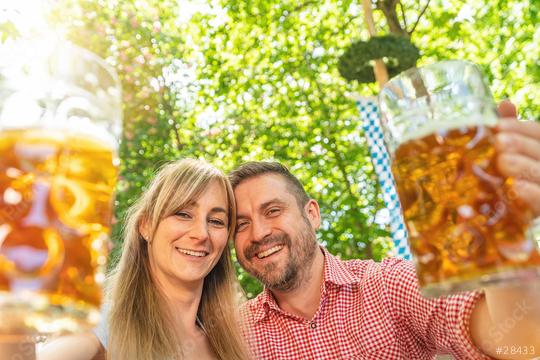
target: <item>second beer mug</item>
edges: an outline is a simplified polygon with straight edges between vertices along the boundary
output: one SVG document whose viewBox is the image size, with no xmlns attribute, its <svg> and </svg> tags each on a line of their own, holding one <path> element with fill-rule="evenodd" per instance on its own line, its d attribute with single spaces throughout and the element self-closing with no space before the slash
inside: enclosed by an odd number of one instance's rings
<svg viewBox="0 0 540 360">
<path fill-rule="evenodd" d="M 52 44 L 48 42 L 22 42 L 1 48 L 0 59 L 0 316 L 0 338 L 79 331 L 90 328 L 99 320 L 99 311 L 112 215 L 113 195 L 118 167 L 117 148 L 121 125 L 120 87 L 115 73 L 104 61 L 88 51 L 66 44 Z"/>
<path fill-rule="evenodd" d="M 392 160 L 392 167 L 409 235 L 409 241 L 416 265 L 421 291 L 426 296 L 440 296 L 459 291 L 475 289 L 507 281 L 523 281 L 540 278 L 540 252 L 532 231 L 533 218 L 531 212 L 512 190 L 513 179 L 503 177 L 496 168 L 494 142 L 494 127 L 498 121 L 494 103 L 480 71 L 475 65 L 461 61 L 446 61 L 416 69 L 411 69 L 392 79 L 382 90 L 379 99 L 386 144 Z"/>
</svg>

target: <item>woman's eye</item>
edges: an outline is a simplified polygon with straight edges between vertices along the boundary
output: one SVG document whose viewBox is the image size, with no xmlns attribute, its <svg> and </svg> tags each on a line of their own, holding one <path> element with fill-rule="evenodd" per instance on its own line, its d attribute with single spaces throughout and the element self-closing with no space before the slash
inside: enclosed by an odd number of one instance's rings
<svg viewBox="0 0 540 360">
<path fill-rule="evenodd" d="M 188 219 L 192 218 L 191 217 L 189 213 L 181 211 L 177 212 L 176 211 L 175 215 L 181 218 Z"/>
<path fill-rule="evenodd" d="M 212 225 L 220 227 L 224 227 L 226 225 L 224 220 L 218 219 L 210 219 L 209 221 Z"/>
</svg>

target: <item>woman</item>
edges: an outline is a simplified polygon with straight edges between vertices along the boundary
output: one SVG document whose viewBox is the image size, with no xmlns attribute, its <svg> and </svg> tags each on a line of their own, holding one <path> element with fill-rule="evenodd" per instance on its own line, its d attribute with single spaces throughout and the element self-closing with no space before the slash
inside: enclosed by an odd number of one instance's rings
<svg viewBox="0 0 540 360">
<path fill-rule="evenodd" d="M 249 357 L 242 341 L 235 314 L 236 281 L 227 243 L 234 235 L 236 212 L 232 188 L 223 173 L 207 163 L 197 160 L 182 160 L 167 165 L 159 172 L 142 196 L 129 210 L 124 231 L 125 237 L 121 258 L 108 283 L 108 300 L 110 311 L 107 318 L 108 338 L 101 339 L 108 358 L 116 360 L 123 359 L 151 360 L 162 359 L 245 359 Z M 70 349 L 74 350 L 72 359 L 92 359 L 97 354 L 99 345 L 97 341 L 79 336 L 52 342 L 37 359 L 69 358 Z M 87 355 L 81 356 L 82 348 Z"/>
</svg>

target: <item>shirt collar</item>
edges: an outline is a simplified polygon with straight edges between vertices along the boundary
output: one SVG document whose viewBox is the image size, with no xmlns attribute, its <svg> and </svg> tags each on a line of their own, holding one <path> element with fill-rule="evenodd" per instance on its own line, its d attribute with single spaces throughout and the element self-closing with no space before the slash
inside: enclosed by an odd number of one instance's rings
<svg viewBox="0 0 540 360">
<path fill-rule="evenodd" d="M 342 260 L 329 253 L 327 249 L 321 246 L 320 248 L 324 256 L 324 268 L 323 287 L 321 287 L 321 292 L 323 292 L 324 285 L 329 283 L 339 286 L 358 284 L 361 280 L 351 272 Z M 255 303 L 254 320 L 258 322 L 264 319 L 270 310 L 273 310 L 277 312 L 282 312 L 275 300 L 270 290 L 265 286 L 261 294 L 256 298 Z"/>
<path fill-rule="evenodd" d="M 324 284 L 331 283 L 340 286 L 347 285 L 351 285 L 360 283 L 359 277 L 352 272 L 346 265 L 344 261 L 333 255 L 328 252 L 329 251 L 322 247 L 321 248 L 325 257 L 324 280 Z"/>
</svg>

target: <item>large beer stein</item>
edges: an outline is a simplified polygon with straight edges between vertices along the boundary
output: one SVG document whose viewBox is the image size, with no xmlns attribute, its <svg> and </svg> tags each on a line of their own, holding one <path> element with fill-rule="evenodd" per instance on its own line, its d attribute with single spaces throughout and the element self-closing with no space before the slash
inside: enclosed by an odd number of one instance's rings
<svg viewBox="0 0 540 360">
<path fill-rule="evenodd" d="M 446 61 L 419 68 L 411 69 L 390 80 L 380 92 L 379 102 L 385 140 L 392 163 L 392 169 L 409 235 L 409 242 L 414 259 L 422 293 L 426 296 L 441 296 L 459 291 L 470 290 L 506 282 L 524 281 L 540 278 L 540 252 L 533 231 L 534 220 L 530 209 L 512 190 L 513 179 L 503 177 L 496 168 L 494 143 L 494 127 L 498 121 L 495 105 L 481 72 L 475 65 L 461 61 Z"/>
<path fill-rule="evenodd" d="M 112 215 L 113 197 L 118 165 L 117 150 L 121 124 L 121 103 L 119 82 L 115 73 L 105 62 L 92 53 L 68 44 L 52 44 L 48 42 L 17 42 L 0 48 L 0 338 L 14 339 L 31 335 L 82 331 L 98 323 Z"/>
</svg>

